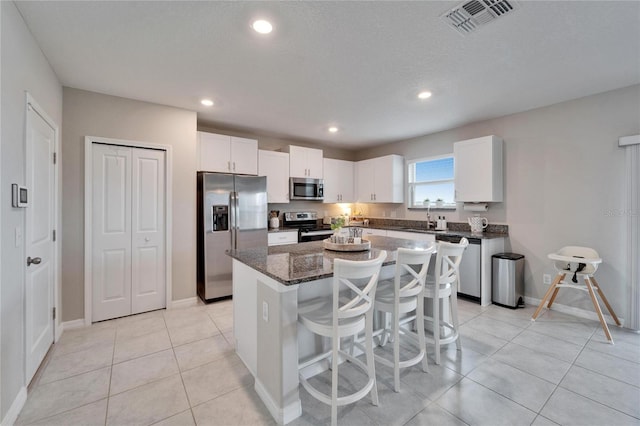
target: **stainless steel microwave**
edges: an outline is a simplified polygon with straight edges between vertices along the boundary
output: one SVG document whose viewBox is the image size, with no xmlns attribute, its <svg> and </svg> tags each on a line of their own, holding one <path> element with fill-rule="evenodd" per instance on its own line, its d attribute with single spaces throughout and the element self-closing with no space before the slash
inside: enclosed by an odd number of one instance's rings
<svg viewBox="0 0 640 426">
<path fill-rule="evenodd" d="M 290 177 L 290 200 L 323 200 L 323 179 L 302 178 Z"/>
</svg>

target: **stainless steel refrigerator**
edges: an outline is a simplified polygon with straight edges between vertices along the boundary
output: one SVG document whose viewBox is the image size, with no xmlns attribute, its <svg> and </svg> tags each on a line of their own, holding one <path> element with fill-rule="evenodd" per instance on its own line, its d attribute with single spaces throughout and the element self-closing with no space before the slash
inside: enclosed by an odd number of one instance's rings
<svg viewBox="0 0 640 426">
<path fill-rule="evenodd" d="M 225 252 L 230 249 L 242 249 L 267 246 L 267 206 L 266 177 L 232 175 L 217 173 L 198 172 L 197 177 L 198 218 L 197 293 L 204 302 L 232 295 L 232 260 Z"/>
</svg>

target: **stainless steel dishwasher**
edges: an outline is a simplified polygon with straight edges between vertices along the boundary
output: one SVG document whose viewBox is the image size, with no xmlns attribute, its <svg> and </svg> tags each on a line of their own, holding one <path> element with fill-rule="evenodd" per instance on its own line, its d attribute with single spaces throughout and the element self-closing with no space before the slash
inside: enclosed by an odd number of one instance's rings
<svg viewBox="0 0 640 426">
<path fill-rule="evenodd" d="M 459 270 L 459 286 L 458 293 L 480 303 L 481 297 L 481 239 L 477 238 L 467 238 L 469 244 L 463 255 Z M 454 243 L 459 243 L 462 237 L 450 235 L 436 235 L 436 240 Z"/>
</svg>

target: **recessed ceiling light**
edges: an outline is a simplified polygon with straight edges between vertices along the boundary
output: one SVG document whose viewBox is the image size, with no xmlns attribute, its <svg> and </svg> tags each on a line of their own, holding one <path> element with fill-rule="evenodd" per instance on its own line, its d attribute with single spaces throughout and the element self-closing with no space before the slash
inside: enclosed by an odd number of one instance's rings
<svg viewBox="0 0 640 426">
<path fill-rule="evenodd" d="M 257 20 L 253 22 L 252 27 L 255 31 L 261 34 L 267 34 L 271 33 L 273 28 L 271 23 L 265 20 Z"/>
<path fill-rule="evenodd" d="M 334 126 L 330 127 L 328 129 L 329 132 L 334 133 L 338 132 L 338 128 Z"/>
<path fill-rule="evenodd" d="M 432 93 L 428 91 L 423 91 L 418 94 L 418 98 L 421 99 L 427 99 L 431 97 L 432 95 Z"/>
<path fill-rule="evenodd" d="M 212 100 L 208 99 L 202 99 L 201 102 L 202 105 L 207 106 L 209 107 L 214 105 L 214 102 Z"/>
</svg>

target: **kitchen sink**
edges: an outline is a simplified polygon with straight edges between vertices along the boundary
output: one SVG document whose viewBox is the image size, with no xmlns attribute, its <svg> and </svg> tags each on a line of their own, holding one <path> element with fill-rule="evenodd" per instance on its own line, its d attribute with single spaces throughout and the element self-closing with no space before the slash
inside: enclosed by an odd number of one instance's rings
<svg viewBox="0 0 640 426">
<path fill-rule="evenodd" d="M 430 232 L 441 233 L 448 232 L 445 230 L 436 230 L 432 229 L 426 230 L 428 229 L 411 228 L 407 227 L 402 227 L 404 228 L 400 228 L 400 230 L 412 232 Z"/>
</svg>

